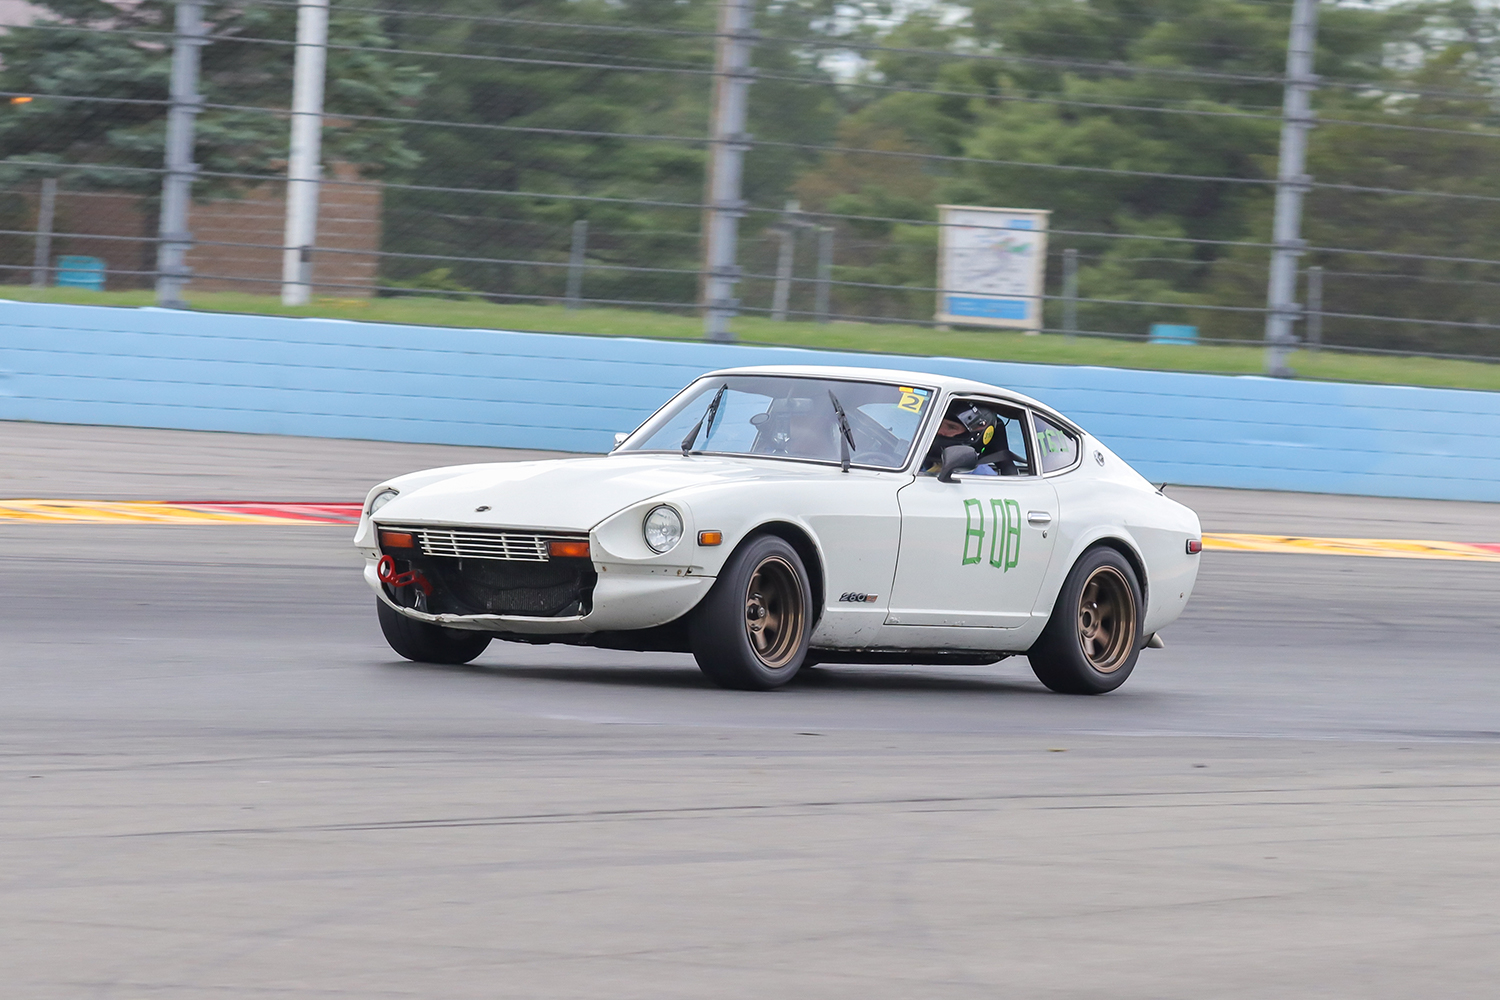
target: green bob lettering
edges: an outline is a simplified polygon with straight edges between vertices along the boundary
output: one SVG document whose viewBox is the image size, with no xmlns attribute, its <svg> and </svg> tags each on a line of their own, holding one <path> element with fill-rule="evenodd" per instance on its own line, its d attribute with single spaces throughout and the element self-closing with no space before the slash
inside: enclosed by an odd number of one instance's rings
<svg viewBox="0 0 1500 1000">
<path fill-rule="evenodd" d="M 989 502 L 989 526 L 987 530 L 985 506 L 978 498 L 964 499 L 966 526 L 962 556 L 962 565 L 978 564 L 985 560 L 985 536 L 990 538 L 988 561 L 990 566 L 1006 572 L 1018 565 L 1021 540 L 1021 516 L 1018 502 L 1014 500 L 993 498 Z"/>
</svg>

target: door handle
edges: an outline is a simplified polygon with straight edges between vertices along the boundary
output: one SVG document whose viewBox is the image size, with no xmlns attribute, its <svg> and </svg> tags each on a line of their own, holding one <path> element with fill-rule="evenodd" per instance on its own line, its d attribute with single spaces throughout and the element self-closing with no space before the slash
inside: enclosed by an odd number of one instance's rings
<svg viewBox="0 0 1500 1000">
<path fill-rule="evenodd" d="M 1052 521 L 1052 517 L 1049 512 L 1041 511 L 1029 511 L 1027 517 L 1028 522 L 1033 525 L 1044 525 L 1048 524 Z"/>
</svg>

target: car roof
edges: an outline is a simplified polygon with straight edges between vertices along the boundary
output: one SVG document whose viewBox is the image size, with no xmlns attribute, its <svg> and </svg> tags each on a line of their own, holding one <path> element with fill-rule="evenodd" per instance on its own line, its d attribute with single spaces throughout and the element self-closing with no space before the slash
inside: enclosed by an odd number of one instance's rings
<svg viewBox="0 0 1500 1000">
<path fill-rule="evenodd" d="M 1046 404 L 1013 390 L 969 379 L 912 370 L 857 367 L 850 366 L 788 365 L 766 365 L 722 369 L 707 373 L 702 378 L 735 375 L 781 375 L 867 381 L 890 382 L 928 387 L 958 395 L 987 394 L 1032 407 L 1047 415 L 1056 417 L 1075 430 L 1081 430 L 1076 423 Z"/>
</svg>

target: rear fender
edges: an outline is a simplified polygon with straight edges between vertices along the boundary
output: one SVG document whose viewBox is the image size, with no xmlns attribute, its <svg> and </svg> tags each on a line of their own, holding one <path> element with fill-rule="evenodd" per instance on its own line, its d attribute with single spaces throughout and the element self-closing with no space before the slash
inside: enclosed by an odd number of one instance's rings
<svg viewBox="0 0 1500 1000">
<path fill-rule="evenodd" d="M 1060 559 L 1054 557 L 1032 612 L 1033 617 L 1050 618 L 1062 587 L 1072 569 L 1088 550 L 1102 545 L 1113 548 L 1123 555 L 1135 571 L 1142 593 L 1143 607 L 1150 611 L 1150 581 L 1146 562 L 1139 545 L 1126 529 L 1118 525 L 1100 525 L 1071 540 L 1066 558 Z"/>
</svg>

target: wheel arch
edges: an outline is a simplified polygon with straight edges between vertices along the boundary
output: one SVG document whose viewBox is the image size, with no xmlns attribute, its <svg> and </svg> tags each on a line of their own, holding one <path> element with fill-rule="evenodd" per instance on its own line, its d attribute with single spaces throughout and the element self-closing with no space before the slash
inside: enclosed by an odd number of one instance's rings
<svg viewBox="0 0 1500 1000">
<path fill-rule="evenodd" d="M 1130 565 L 1136 575 L 1141 592 L 1142 606 L 1140 610 L 1140 619 L 1144 621 L 1150 598 L 1149 590 L 1150 586 L 1145 563 L 1143 557 L 1133 544 L 1118 536 L 1105 535 L 1084 546 L 1070 565 L 1069 570 L 1090 551 L 1097 548 L 1110 548 L 1120 553 Z"/>
<path fill-rule="evenodd" d="M 742 547 L 758 535 L 769 534 L 781 538 L 794 548 L 802 560 L 809 577 L 809 584 L 812 591 L 813 623 L 814 627 L 820 619 L 825 599 L 824 583 L 826 576 L 821 553 L 811 534 L 804 526 L 786 520 L 771 520 L 757 525 L 746 533 L 736 549 Z"/>
<path fill-rule="evenodd" d="M 1141 593 L 1143 618 L 1149 606 L 1150 584 L 1146 569 L 1146 561 L 1138 546 L 1119 526 L 1111 527 L 1102 525 L 1073 542 L 1068 557 L 1056 552 L 1047 575 L 1048 580 L 1037 597 L 1036 613 L 1044 610 L 1049 620 L 1066 580 L 1080 560 L 1089 552 L 1100 547 L 1110 548 L 1118 552 L 1135 572 Z"/>
</svg>

